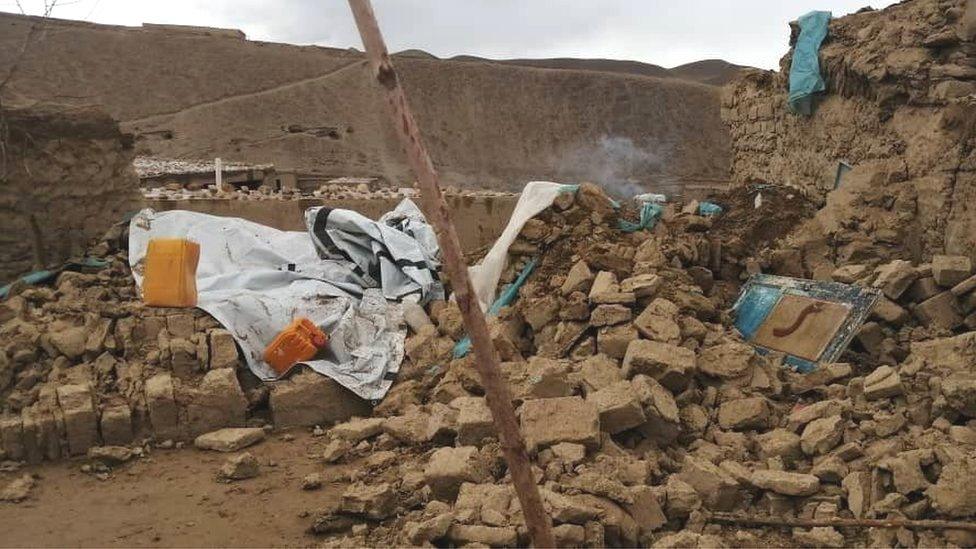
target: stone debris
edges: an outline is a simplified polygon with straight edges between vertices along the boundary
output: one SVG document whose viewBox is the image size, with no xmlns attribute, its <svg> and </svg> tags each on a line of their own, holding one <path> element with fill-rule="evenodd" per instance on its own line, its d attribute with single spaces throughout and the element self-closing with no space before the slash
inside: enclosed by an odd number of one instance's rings
<svg viewBox="0 0 976 549">
<path fill-rule="evenodd" d="M 950 288 L 966 280 L 972 273 L 972 263 L 969 257 L 958 255 L 939 255 L 937 254 L 932 257 L 932 276 L 934 280 L 938 285 L 946 288 Z"/>
<path fill-rule="evenodd" d="M 248 452 L 245 452 L 228 458 L 221 466 L 218 473 L 218 477 L 223 480 L 230 481 L 249 479 L 260 475 L 260 466 L 256 458 Z"/>
<path fill-rule="evenodd" d="M 91 460 L 100 462 L 107 466 L 115 466 L 126 462 L 134 458 L 136 454 L 132 449 L 120 446 L 102 446 L 89 448 L 86 456 Z"/>
<path fill-rule="evenodd" d="M 301 489 L 308 491 L 317 490 L 321 488 L 323 483 L 323 479 L 321 474 L 317 473 L 311 473 L 302 478 L 301 484 Z"/>
<path fill-rule="evenodd" d="M 234 452 L 255 444 L 261 441 L 265 438 L 265 431 L 260 428 L 225 428 L 198 436 L 194 441 L 194 446 L 199 449 L 204 450 L 210 450 L 222 452 Z"/>
<path fill-rule="evenodd" d="M 756 470 L 750 477 L 750 483 L 758 488 L 789 496 L 808 496 L 813 495 L 820 491 L 820 481 L 815 475 L 788 472 L 779 470 Z"/>
<path fill-rule="evenodd" d="M 488 477 L 487 467 L 477 448 L 472 446 L 466 446 L 457 448 L 447 447 L 436 450 L 430 457 L 424 470 L 425 483 L 429 486 L 433 496 L 438 499 L 449 501 L 455 498 L 463 483 L 468 482 L 478 483 L 485 481 Z"/>
<path fill-rule="evenodd" d="M 521 407 L 521 427 L 528 446 L 537 449 L 554 444 L 565 442 L 577 443 L 593 447 L 598 445 L 600 440 L 600 417 L 598 407 L 591 401 L 587 401 L 577 397 L 560 397 L 528 400 Z"/>
<path fill-rule="evenodd" d="M 26 473 L 9 482 L 0 491 L 0 502 L 18 503 L 28 498 L 36 483 L 35 479 L 29 474 Z"/>
</svg>

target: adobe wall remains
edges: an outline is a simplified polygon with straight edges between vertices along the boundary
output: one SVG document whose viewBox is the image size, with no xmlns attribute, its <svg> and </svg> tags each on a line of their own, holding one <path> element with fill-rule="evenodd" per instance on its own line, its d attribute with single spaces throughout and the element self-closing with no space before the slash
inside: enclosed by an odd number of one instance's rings
<svg viewBox="0 0 976 549">
<path fill-rule="evenodd" d="M 912 0 L 878 11 L 867 10 L 831 21 L 820 55 L 820 66 L 828 87 L 811 117 L 796 116 L 787 110 L 788 78 L 792 49 L 781 61 L 780 72 L 750 70 L 724 90 L 722 115 L 732 134 L 732 185 L 775 184 L 790 186 L 824 206 L 817 215 L 794 233 L 791 244 L 804 252 L 805 264 L 809 273 L 865 258 L 904 257 L 923 263 L 938 253 L 961 254 L 976 258 L 976 161 L 973 129 L 976 124 L 976 46 L 964 22 L 965 0 Z M 839 161 L 854 167 L 834 190 Z M 794 26 L 791 47 L 799 31 Z"/>
<path fill-rule="evenodd" d="M 48 104 L 25 107 L 4 106 L 2 113 L 2 157 L 0 161 L 0 281 L 8 281 L 32 269 L 55 266 L 67 259 L 83 255 L 93 238 L 100 237 L 112 224 L 121 220 L 126 212 L 137 209 L 140 199 L 137 180 L 131 169 L 132 155 L 131 138 L 122 134 L 114 120 L 103 112 L 90 108 L 74 108 Z"/>
</svg>

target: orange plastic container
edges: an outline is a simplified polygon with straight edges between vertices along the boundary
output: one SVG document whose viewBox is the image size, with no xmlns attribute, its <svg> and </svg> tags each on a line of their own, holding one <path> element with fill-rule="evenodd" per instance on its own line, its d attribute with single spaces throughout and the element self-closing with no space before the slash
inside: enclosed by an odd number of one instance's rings
<svg viewBox="0 0 976 549">
<path fill-rule="evenodd" d="M 147 305 L 166 307 L 195 307 L 197 302 L 197 291 L 195 281 L 200 252 L 199 244 L 190 240 L 173 238 L 171 239 L 153 239 L 149 241 L 146 255 L 143 285 L 143 300 Z"/>
<path fill-rule="evenodd" d="M 328 342 L 328 338 L 326 334 L 306 318 L 297 318 L 276 336 L 266 349 L 264 355 L 265 360 L 279 375 L 283 375 L 296 363 L 313 358 L 318 351 L 326 346 Z"/>
</svg>

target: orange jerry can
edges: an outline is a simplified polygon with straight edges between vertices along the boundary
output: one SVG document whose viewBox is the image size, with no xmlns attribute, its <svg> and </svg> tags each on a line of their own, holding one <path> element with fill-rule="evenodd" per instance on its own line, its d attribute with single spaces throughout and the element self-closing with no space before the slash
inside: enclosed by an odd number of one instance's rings
<svg viewBox="0 0 976 549">
<path fill-rule="evenodd" d="M 164 239 L 151 239 L 148 244 L 145 263 L 143 286 L 143 300 L 147 305 L 166 307 L 195 307 L 197 302 L 196 274 L 200 253 L 200 247 L 198 243 L 186 239 L 166 238 Z"/>
<path fill-rule="evenodd" d="M 328 342 L 328 336 L 308 319 L 303 317 L 296 319 L 278 334 L 265 350 L 264 359 L 279 375 L 283 375 L 296 363 L 313 358 L 318 351 L 326 346 Z"/>
</svg>

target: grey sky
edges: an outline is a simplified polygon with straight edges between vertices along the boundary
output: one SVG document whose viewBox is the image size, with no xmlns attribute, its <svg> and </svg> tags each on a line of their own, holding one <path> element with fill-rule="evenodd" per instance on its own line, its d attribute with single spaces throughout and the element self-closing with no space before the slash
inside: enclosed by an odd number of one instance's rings
<svg viewBox="0 0 976 549">
<path fill-rule="evenodd" d="M 669 67 L 696 60 L 714 58 L 766 68 L 775 68 L 787 45 L 789 21 L 812 9 L 829 10 L 837 17 L 868 5 L 867 0 L 390 0 L 372 0 L 391 51 L 413 48 L 422 49 L 444 58 L 464 53 L 492 58 L 569 57 L 631 59 Z M 54 17 L 134 26 L 146 22 L 239 28 L 255 40 L 348 47 L 361 47 L 346 0 L 61 0 Z M 37 13 L 43 9 L 44 0 L 19 0 L 28 13 Z M 0 10 L 17 11 L 15 0 L 0 0 Z M 889 0 L 873 0 L 872 7 L 880 8 L 895 2 Z"/>
</svg>

